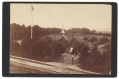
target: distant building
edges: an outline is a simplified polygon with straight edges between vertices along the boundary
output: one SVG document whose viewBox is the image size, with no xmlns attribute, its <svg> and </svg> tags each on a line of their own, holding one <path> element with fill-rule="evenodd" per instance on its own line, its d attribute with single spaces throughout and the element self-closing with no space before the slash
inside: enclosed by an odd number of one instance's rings
<svg viewBox="0 0 119 79">
<path fill-rule="evenodd" d="M 61 34 L 65 34 L 64 30 L 62 28 Z"/>
<path fill-rule="evenodd" d="M 67 41 L 67 37 L 65 36 L 65 32 L 63 28 L 61 32 L 63 38 L 64 37 Z"/>
</svg>

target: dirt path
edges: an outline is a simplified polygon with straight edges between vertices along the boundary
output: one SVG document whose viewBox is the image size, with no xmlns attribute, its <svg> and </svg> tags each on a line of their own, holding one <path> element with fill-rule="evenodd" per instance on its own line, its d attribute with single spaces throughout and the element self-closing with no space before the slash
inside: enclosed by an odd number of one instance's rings
<svg viewBox="0 0 119 79">
<path fill-rule="evenodd" d="M 50 62 L 46 63 L 48 62 L 42 62 L 34 60 L 23 58 L 22 57 L 10 56 L 10 73 L 44 73 L 59 74 L 98 74 L 100 73 L 89 72 L 91 71 L 82 70 L 76 66 L 74 65 L 69 65 L 60 63 L 52 62 Z"/>
</svg>

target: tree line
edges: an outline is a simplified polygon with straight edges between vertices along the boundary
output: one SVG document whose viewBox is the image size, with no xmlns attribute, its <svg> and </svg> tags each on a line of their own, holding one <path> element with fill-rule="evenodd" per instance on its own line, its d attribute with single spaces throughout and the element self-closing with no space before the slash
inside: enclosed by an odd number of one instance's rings
<svg viewBox="0 0 119 79">
<path fill-rule="evenodd" d="M 31 35 L 31 26 L 30 25 L 28 26 L 23 25 L 25 24 L 21 25 L 15 23 L 11 23 L 13 24 L 10 24 L 10 38 L 11 40 L 15 40 L 24 39 L 22 38 L 26 36 L 30 37 Z M 56 27 L 52 28 L 44 28 L 38 25 L 35 25 L 32 27 L 33 31 L 32 29 L 33 33 L 33 36 L 40 37 L 47 36 L 45 35 L 52 34 L 60 34 L 60 33 L 62 29 L 60 28 L 54 28 Z M 95 30 L 91 30 L 87 28 L 70 28 L 72 29 L 65 30 L 66 34 L 89 34 L 94 35 L 109 36 L 110 38 L 111 34 L 109 33 L 100 33 L 102 32 L 97 33 Z"/>
</svg>

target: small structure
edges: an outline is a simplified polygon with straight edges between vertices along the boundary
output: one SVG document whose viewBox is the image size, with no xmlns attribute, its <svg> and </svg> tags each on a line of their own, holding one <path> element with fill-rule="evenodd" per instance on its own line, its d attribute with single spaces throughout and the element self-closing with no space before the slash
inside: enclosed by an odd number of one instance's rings
<svg viewBox="0 0 119 79">
<path fill-rule="evenodd" d="M 62 29 L 61 33 L 63 38 L 64 37 L 67 41 L 67 38 L 66 38 L 64 29 Z"/>
<path fill-rule="evenodd" d="M 64 34 L 65 34 L 64 30 L 62 29 L 61 33 Z"/>
<path fill-rule="evenodd" d="M 72 64 L 72 55 L 68 53 L 64 53 L 60 56 L 62 56 L 61 61 L 61 63 L 68 64 Z"/>
</svg>

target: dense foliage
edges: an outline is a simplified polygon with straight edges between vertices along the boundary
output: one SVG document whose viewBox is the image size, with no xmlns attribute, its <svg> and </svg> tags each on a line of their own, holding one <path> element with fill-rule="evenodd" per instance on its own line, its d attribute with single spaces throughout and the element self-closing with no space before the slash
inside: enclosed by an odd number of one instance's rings
<svg viewBox="0 0 119 79">
<path fill-rule="evenodd" d="M 37 58 L 38 57 L 42 59 L 40 60 L 47 61 L 52 61 L 52 59 L 54 59 L 58 57 L 63 53 L 64 53 L 66 45 L 65 47 L 65 43 L 66 44 L 65 42 L 64 44 L 62 40 L 57 41 L 53 41 L 51 38 L 47 37 L 47 36 L 39 40 L 39 38 L 35 37 L 34 36 L 31 40 L 31 38 L 27 36 L 25 37 L 24 37 L 21 43 L 21 45 L 20 45 L 16 42 L 12 42 L 10 43 L 11 47 L 10 45 L 11 54 L 20 55 L 24 56 L 23 55 L 33 56 Z M 21 53 L 18 53 L 19 52 Z"/>
<path fill-rule="evenodd" d="M 111 69 L 111 43 L 107 42 L 109 43 L 105 44 L 105 46 L 100 50 L 99 51 L 98 46 L 96 43 L 93 48 L 89 48 L 86 44 L 82 43 L 78 43 L 76 46 L 74 51 L 76 52 L 74 53 L 79 55 L 79 57 L 78 62 L 79 60 L 78 64 L 80 64 L 79 67 L 83 68 L 81 69 L 86 69 L 87 70 L 101 73 L 106 74 L 108 74 Z"/>
</svg>

